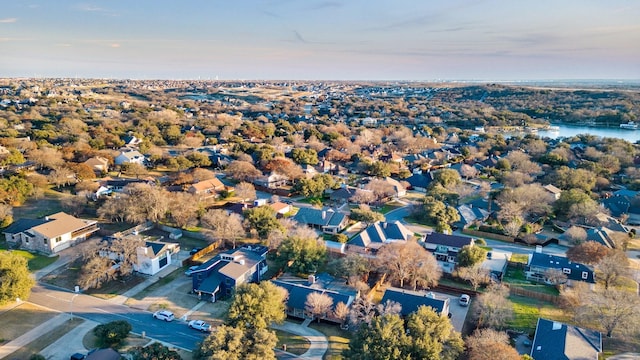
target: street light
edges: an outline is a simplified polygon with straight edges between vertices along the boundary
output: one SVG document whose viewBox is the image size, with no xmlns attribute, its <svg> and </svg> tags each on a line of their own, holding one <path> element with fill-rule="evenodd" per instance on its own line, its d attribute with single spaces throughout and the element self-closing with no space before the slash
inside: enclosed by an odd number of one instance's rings
<svg viewBox="0 0 640 360">
<path fill-rule="evenodd" d="M 71 297 L 70 304 L 70 313 L 72 320 L 73 318 L 73 302 L 75 298 L 79 295 L 80 295 L 79 291 L 79 287 L 77 286 L 75 286 L 75 291 L 74 289 L 75 294 Z"/>
</svg>

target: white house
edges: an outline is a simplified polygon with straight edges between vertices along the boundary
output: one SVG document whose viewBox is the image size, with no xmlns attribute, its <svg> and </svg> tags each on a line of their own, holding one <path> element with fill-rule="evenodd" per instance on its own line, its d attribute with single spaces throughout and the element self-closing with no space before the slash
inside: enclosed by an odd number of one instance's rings
<svg viewBox="0 0 640 360">
<path fill-rule="evenodd" d="M 123 149 L 117 157 L 115 157 L 114 162 L 117 165 L 121 165 L 127 163 L 135 163 L 143 165 L 145 161 L 145 157 L 138 150 L 132 149 Z"/>
<path fill-rule="evenodd" d="M 133 265 L 134 270 L 147 275 L 153 275 L 159 272 L 177 260 L 177 255 L 180 250 L 179 244 L 175 243 L 169 243 L 157 241 L 146 241 L 145 246 L 137 247 L 137 264 Z"/>
</svg>

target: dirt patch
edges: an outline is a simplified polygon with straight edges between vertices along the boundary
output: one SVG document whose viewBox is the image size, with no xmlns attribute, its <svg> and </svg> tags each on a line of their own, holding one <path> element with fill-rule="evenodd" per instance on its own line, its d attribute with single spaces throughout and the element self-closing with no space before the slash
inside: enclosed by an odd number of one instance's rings
<svg viewBox="0 0 640 360">
<path fill-rule="evenodd" d="M 6 342 L 13 340 L 31 330 L 50 319 L 56 316 L 59 313 L 50 311 L 32 304 L 26 302 L 3 312 L 0 309 L 0 316 L 2 319 L 2 324 L 0 327 L 0 346 Z"/>
</svg>

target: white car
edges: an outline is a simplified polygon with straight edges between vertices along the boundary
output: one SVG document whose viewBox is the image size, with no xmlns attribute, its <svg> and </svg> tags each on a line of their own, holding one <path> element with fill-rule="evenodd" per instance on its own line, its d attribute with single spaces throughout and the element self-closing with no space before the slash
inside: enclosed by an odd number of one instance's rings
<svg viewBox="0 0 640 360">
<path fill-rule="evenodd" d="M 155 319 L 162 320 L 169 322 L 173 321 L 174 319 L 174 315 L 172 312 L 165 310 L 160 310 L 153 313 L 153 316 Z"/>
<path fill-rule="evenodd" d="M 207 323 L 201 320 L 190 320 L 188 324 L 189 328 L 201 331 L 202 332 L 211 332 L 211 326 Z"/>
<path fill-rule="evenodd" d="M 459 304 L 462 306 L 468 306 L 470 303 L 470 296 L 466 294 L 464 294 L 460 296 L 459 300 Z"/>
</svg>

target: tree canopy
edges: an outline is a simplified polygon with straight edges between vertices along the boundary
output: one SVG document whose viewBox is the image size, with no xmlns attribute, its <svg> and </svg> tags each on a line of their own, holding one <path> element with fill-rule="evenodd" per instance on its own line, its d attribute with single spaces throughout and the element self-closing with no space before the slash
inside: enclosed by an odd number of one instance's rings
<svg viewBox="0 0 640 360">
<path fill-rule="evenodd" d="M 32 288 L 35 284 L 28 269 L 27 261 L 25 258 L 14 253 L 0 250 L 0 306 L 19 299 L 28 299 Z"/>
</svg>

